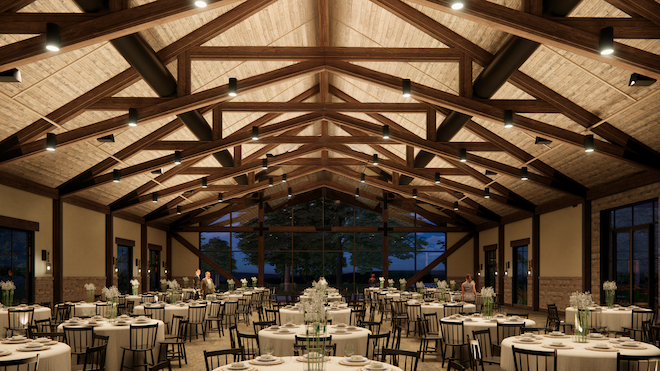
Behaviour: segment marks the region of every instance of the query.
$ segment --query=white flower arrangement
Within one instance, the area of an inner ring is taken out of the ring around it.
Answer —
[[[382,282],[384,282],[385,278],[384,280],[384,277],[379,277],[379,281]]]
[[[394,279],[388,279],[388,283],[390,284],[394,284]]]
[[[400,278],[399,281],[400,285],[405,285],[407,284],[407,280],[404,278]]]
[[[165,279],[162,279],[160,280],[161,286],[167,285],[168,283],[169,282]]]
[[[175,291],[176,291],[180,290],[180,286],[176,280],[170,280],[172,281],[168,281],[168,284],[169,288]]]
[[[326,318],[326,313],[325,304],[326,298],[325,293],[327,289],[327,282],[322,276],[317,283],[315,280],[312,284],[312,289],[306,294],[309,296],[309,300],[302,302],[301,310],[304,315],[304,320],[307,322],[325,322]]]
[[[253,281],[257,281],[258,280],[257,277],[253,277],[255,276],[251,277],[252,282]]]
[[[581,292],[575,292],[571,294],[570,298],[570,302],[572,307],[578,309],[585,309],[589,307],[594,305],[591,293],[587,291],[583,293]]]
[[[84,287],[85,291],[95,291],[96,288],[94,284],[92,283],[86,283],[88,284],[84,284]]]
[[[434,281],[437,285],[437,282],[440,280],[437,278],[438,277],[434,278]]]
[[[615,281],[607,281],[603,282],[603,290],[606,291],[613,291],[617,290],[617,286]]]
[[[446,290],[448,287],[447,281],[445,280],[441,280],[443,281],[438,281],[437,284],[438,288],[442,290]]]
[[[189,278],[187,277],[183,277],[182,279],[186,284],[189,280]]]
[[[3,290],[15,290],[16,288],[15,283],[14,285],[13,281],[2,281],[1,283],[0,281],[0,286],[2,289]]]
[[[242,286],[247,286],[247,281],[248,283],[247,279],[243,278],[241,279],[240,279]]]
[[[449,282],[451,286],[455,286],[456,282],[455,280],[450,280],[450,282]]]
[[[416,281],[416,285],[415,283],[417,289],[423,289],[424,287],[424,283],[422,281],[418,281],[417,283]]]
[[[228,279],[227,282],[228,285],[235,285],[235,283],[233,279]]]
[[[109,300],[120,297],[120,292],[116,286],[111,286],[110,288],[104,287],[101,292],[105,295],[106,300]]]
[[[137,279],[132,279],[130,282],[131,286],[134,287],[139,287],[140,283]]]
[[[495,297],[495,293],[493,287],[489,287],[491,286],[487,287],[482,287],[480,291],[482,298],[493,298]]]

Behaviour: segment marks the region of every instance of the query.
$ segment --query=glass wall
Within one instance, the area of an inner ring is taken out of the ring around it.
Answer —
[[[14,303],[26,303],[31,300],[31,283],[32,275],[28,269],[29,264],[31,264],[33,251],[33,232],[4,228],[0,228],[0,275],[3,281],[12,281],[16,287],[14,294]]]

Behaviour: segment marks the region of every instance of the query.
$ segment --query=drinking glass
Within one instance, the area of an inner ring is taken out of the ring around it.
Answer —
[[[353,355],[354,355],[354,346],[352,343],[348,343],[345,345],[344,354],[345,356],[349,358]]]
[[[268,355],[272,355],[274,351],[274,345],[271,343],[266,343],[263,348],[264,348],[263,350],[264,354]]]

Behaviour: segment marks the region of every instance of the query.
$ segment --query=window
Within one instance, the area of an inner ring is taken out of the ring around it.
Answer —
[[[603,212],[601,220],[606,221],[603,226],[603,239],[604,243],[601,248],[603,269],[601,275],[603,280],[614,280],[617,284],[616,302],[623,304],[633,304],[651,306],[657,302],[658,272],[658,200],[652,200],[609,210]]]
[[[513,274],[513,300],[514,304],[527,305],[528,292],[527,289],[528,265],[528,246],[518,246],[513,248],[513,272],[509,274]]]
[[[148,270],[150,286],[150,290],[158,290],[160,286],[160,250],[149,249],[149,263]]]
[[[133,261],[132,256],[132,251],[133,247],[129,246],[117,245],[117,262],[118,286],[119,291],[124,293],[131,292],[131,288],[130,281],[133,277],[133,273],[132,264]]]
[[[26,303],[32,299],[33,294],[31,289],[32,285],[32,269],[27,268],[32,266],[33,246],[33,232],[6,228],[0,228],[0,274],[2,281],[13,281],[16,287],[13,303]]]
[[[497,254],[496,245],[492,249],[484,251],[485,255],[485,270],[484,274],[485,284],[486,287],[491,287],[495,288],[496,286],[497,257],[496,256]]]

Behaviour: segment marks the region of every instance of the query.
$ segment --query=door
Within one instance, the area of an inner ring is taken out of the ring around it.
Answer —
[[[617,289],[617,302],[623,304],[631,304],[647,306],[656,302],[657,268],[657,231],[653,225],[614,233],[614,239],[616,246],[616,264],[615,262]]]
[[[160,287],[160,251],[156,250],[149,250],[149,269],[148,271],[149,275],[150,289],[154,291],[159,291]]]
[[[527,287],[528,265],[528,246],[513,247],[513,304],[527,305]]]
[[[495,288],[496,282],[496,274],[497,265],[496,254],[497,250],[492,250],[488,251],[485,251],[485,260],[486,264],[485,275],[485,287],[491,287]]]
[[[13,303],[25,303],[33,301],[32,285],[33,269],[33,232],[21,230],[17,230],[5,228],[0,228],[0,279],[3,281],[12,281],[16,287],[14,294]]]
[[[132,247],[127,246],[123,246],[117,245],[117,264],[118,286],[119,291],[123,293],[131,293],[131,288],[130,281],[132,278],[133,273],[132,270]]]

